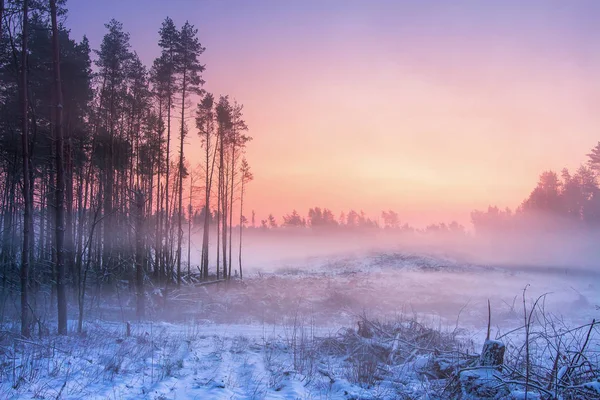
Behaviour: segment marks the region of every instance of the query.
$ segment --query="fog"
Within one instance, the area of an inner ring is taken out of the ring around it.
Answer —
[[[487,325],[487,300],[491,301],[493,326],[508,328],[519,325],[522,321],[523,291],[527,285],[526,297],[528,306],[540,295],[547,294],[543,303],[546,312],[562,316],[571,323],[585,323],[595,317],[600,300],[599,284],[598,247],[594,242],[595,234],[587,232],[557,234],[540,233],[472,235],[443,233],[437,234],[411,233],[380,229],[364,230],[321,230],[280,228],[271,230],[249,229],[244,231],[242,259],[245,283],[236,283],[224,291],[217,285],[203,286],[194,293],[188,293],[188,299],[200,305],[189,311],[194,317],[221,322],[239,321],[276,324],[298,314],[318,324],[332,326],[353,324],[360,315],[365,314],[380,318],[395,318],[400,315],[415,314],[431,323],[480,329]],[[198,262],[201,234],[192,239],[192,267]],[[232,270],[238,269],[238,241],[234,239]],[[213,242],[210,273],[214,273],[215,245]],[[234,238],[240,234],[235,229]]]
[[[600,271],[600,230],[565,230],[561,232],[550,232],[536,231],[501,233],[471,234],[405,232],[383,229],[345,230],[341,229],[321,230],[280,228],[271,230],[253,229],[244,229],[242,254],[244,270],[248,272],[273,272],[291,262],[304,261],[315,258],[389,251],[444,256],[464,263],[517,268],[562,269],[572,271],[577,270]],[[201,246],[201,232],[192,236],[191,262],[193,266],[199,263],[199,253]],[[238,266],[239,238],[239,231],[236,227],[233,234],[234,266]],[[215,263],[216,239],[214,232],[211,238],[211,260]]]

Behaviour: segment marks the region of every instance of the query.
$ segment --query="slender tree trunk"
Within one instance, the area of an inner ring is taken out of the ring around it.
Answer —
[[[82,249],[82,253],[87,250],[88,254],[85,267],[83,271],[81,281],[79,285],[78,300],[79,315],[78,316],[78,333],[82,333],[84,313],[84,305],[87,277],[88,271],[89,271],[92,259],[92,250],[91,252],[93,241],[95,228],[98,220],[98,213],[101,207],[101,197],[102,196],[98,195],[98,202],[96,211],[94,213],[94,218],[91,224],[90,232],[87,241],[86,245]],[[89,203],[92,203],[91,199]]]
[[[144,197],[139,188],[135,192],[136,206],[136,230],[135,234],[136,240],[136,253],[135,257],[136,267],[136,314],[139,320],[145,316],[144,298],[145,296],[144,289],[144,271],[143,267],[144,255],[144,243],[143,239],[144,235],[143,229]]]
[[[242,245],[243,223],[243,205],[244,187],[245,183],[244,180],[244,176],[242,175],[241,183],[240,202],[240,208],[239,241],[239,265],[240,279],[243,279],[242,260]]]
[[[30,337],[29,318],[28,289],[29,273],[30,251],[30,243],[31,207],[30,186],[28,182],[29,174],[28,112],[27,79],[27,63],[28,19],[28,0],[23,0],[23,7],[22,40],[21,65],[21,107],[22,119],[21,123],[22,137],[23,185],[24,216],[23,233],[23,244],[21,260],[21,270],[20,274],[21,286],[21,335],[25,337]]]
[[[14,242],[13,221],[15,208],[16,176],[15,178],[17,161],[13,162],[12,171],[7,175],[5,183],[6,189],[6,197],[2,229],[2,256],[0,260],[3,267],[3,288],[7,285],[7,273],[14,264]]]
[[[51,263],[50,274],[52,283],[50,297],[50,308],[54,308],[56,306],[57,290],[56,284],[57,280],[56,275],[57,275],[56,244],[56,216],[53,212],[47,219],[48,232],[51,232],[48,238],[47,245],[48,246],[47,251],[50,256]],[[56,195],[55,190],[50,190],[46,197],[46,201],[50,209],[56,209]],[[49,188],[56,188],[56,175],[53,168],[49,175]],[[53,146],[51,150],[53,161],[55,158],[55,154],[56,150]]]
[[[184,169],[183,165],[184,155],[185,120],[185,109],[186,87],[186,74],[184,70],[182,84],[181,122],[180,141],[179,173],[179,182],[178,187],[179,191],[178,206],[178,221],[177,244],[177,285],[181,286],[181,250],[183,234],[182,225],[182,206],[183,184],[183,175]]]
[[[0,38],[2,34],[2,25],[4,13],[5,3],[4,5],[5,1],[4,0],[0,0]]]
[[[202,252],[202,257],[201,266],[203,279],[208,279],[208,253],[210,221],[210,187],[212,176],[212,172],[209,177],[210,137],[209,125],[207,120],[206,149],[206,154],[205,187],[204,221],[203,231]]]
[[[65,169],[64,173],[65,183],[65,241],[65,265],[71,280],[72,280],[72,286],[74,289],[75,298],[76,298],[78,279],[76,278],[75,263],[74,232],[73,207],[73,171],[72,148],[72,144],[70,131],[69,127],[66,140],[64,143]]]
[[[163,278],[162,261],[161,263],[162,255],[162,234],[163,236],[162,226],[163,214],[162,216],[163,204],[163,196],[164,192],[162,189],[162,178],[163,156],[162,148],[163,132],[163,108],[162,97],[159,97],[158,112],[159,112],[158,141],[158,163],[157,192],[156,213],[157,223],[156,221],[155,244],[155,277],[159,283]]]
[[[164,191],[163,184],[159,178],[158,184],[160,192],[159,199],[159,204],[157,204],[157,208],[158,224],[156,235],[156,252],[155,256],[156,260],[156,267],[159,268],[158,277],[158,281],[160,282],[164,279],[166,279],[166,273],[164,268],[163,255],[163,247],[162,249],[163,242],[162,237],[164,233],[162,228],[164,214],[163,207]]]
[[[219,177],[217,185],[217,222],[216,220],[217,226],[217,280],[219,280],[219,269],[220,253],[219,253],[221,241],[220,230],[221,232],[221,215],[222,211],[221,206],[221,196],[222,192],[223,180],[221,174],[221,166],[219,163]],[[221,140],[219,138],[219,143]],[[225,276],[222,277],[225,278]]]
[[[104,202],[103,237],[103,246],[102,263],[105,275],[110,283],[113,270],[113,263],[112,259],[115,257],[113,245],[115,241],[113,237],[118,229],[114,226],[113,209],[113,205],[118,203],[113,201],[115,196],[113,190],[115,185],[114,178],[114,147],[115,123],[114,119],[115,109],[115,104],[114,82],[110,82],[111,88],[109,107],[109,132],[108,145],[105,152],[105,163]]]
[[[233,219],[233,213],[234,191],[235,165],[235,156],[236,152],[235,141],[235,130],[234,133],[234,139],[232,142],[232,151],[231,158],[232,156],[231,167],[231,190],[230,194],[229,217],[229,267],[228,275],[231,279],[232,259],[232,249]]]
[[[55,153],[56,177],[56,205],[55,209],[56,255],[57,283],[58,332],[61,336],[67,334],[67,312],[66,293],[65,272],[64,239],[65,228],[64,223],[64,195],[65,187],[63,162],[64,158],[63,135],[63,100],[61,84],[59,53],[58,28],[56,14],[56,0],[50,0],[52,27],[53,62],[54,76],[54,88],[56,104],[54,123]]]
[[[38,258],[43,260],[46,256],[47,249],[45,236],[46,236],[46,212],[49,208],[49,205],[47,201],[47,196],[50,191],[49,186],[43,179],[42,184],[40,190],[40,202],[41,200],[40,209],[39,223],[38,254]],[[44,174],[46,177],[52,174],[52,172],[45,169]]]
[[[212,163],[210,163],[210,151],[209,147],[210,141],[210,133],[212,130],[212,120],[208,120],[206,130],[207,130],[206,170],[206,187],[205,210],[205,216],[203,238],[203,268],[204,270],[203,275],[206,280],[208,277],[209,249],[209,243],[210,221],[211,217],[210,200],[212,190],[212,186],[216,161],[216,152],[218,148],[217,144],[215,144],[212,158]],[[208,172],[209,168],[209,163],[211,164],[210,169],[210,176]],[[218,256],[218,248],[217,250],[217,258]]]
[[[59,335],[67,335],[67,299],[66,294],[65,271],[64,243],[65,227],[65,184],[63,162],[64,158],[63,135],[63,104],[62,90],[60,78],[60,68],[58,34],[58,26],[56,20],[56,0],[50,0],[50,8],[52,16],[52,43],[54,71],[54,93],[56,101],[56,107],[54,121],[54,141],[56,148],[55,152],[56,174],[56,203],[55,214],[56,220],[55,224],[56,234],[56,287],[58,311],[58,331]]]
[[[222,246],[223,268],[223,278],[228,279],[227,270],[228,265],[227,260],[227,221],[228,213],[227,208],[228,198],[227,194],[228,180],[226,177],[225,172],[226,164],[224,158],[224,147],[223,138],[221,138],[221,155],[220,153],[221,161],[221,190],[222,216],[221,214],[222,229],[221,233],[222,237]]]
[[[34,259],[35,239],[35,231],[34,227],[35,213],[34,192],[35,184],[35,179],[33,165],[34,146],[36,142],[37,134],[37,122],[34,110],[31,106],[30,98],[28,97],[29,115],[31,119],[29,126],[32,134],[28,149],[28,162],[29,166],[28,170],[29,178],[30,213],[31,217],[29,219],[29,253],[30,251],[29,260],[29,289],[31,292],[32,285],[35,281],[31,279],[32,273],[34,276],[36,264]],[[27,90],[29,91],[29,86]]]
[[[188,242],[187,255],[188,275],[188,279],[191,275],[191,238],[192,216],[192,203],[193,183],[193,179],[191,173],[190,176],[190,190],[189,205],[188,212],[189,210],[188,228]]]
[[[84,250],[83,237],[85,218],[89,198],[90,207],[92,207],[93,187],[92,163],[90,162],[87,169],[85,181],[85,190],[83,187],[83,173],[80,174],[78,188],[79,195],[78,200],[78,214],[77,245],[76,274],[77,283],[76,290],[82,313],[83,301],[82,297],[85,290],[85,282],[82,275]],[[90,232],[88,260],[92,258],[91,249],[92,243],[91,234]],[[81,326],[78,324],[78,332],[81,333]],[[100,202],[97,207],[100,208]]]
[[[165,271],[166,276],[165,285],[168,285],[172,277],[170,273],[171,269],[167,262],[170,253],[169,250],[168,240],[170,233],[170,220],[169,201],[170,179],[170,149],[171,127],[172,91],[171,85],[169,83],[167,105],[167,137],[166,160],[166,171],[165,194],[165,209],[166,211],[164,221],[164,229],[165,227],[164,238],[165,244],[163,254],[164,259],[163,264],[163,268]]]

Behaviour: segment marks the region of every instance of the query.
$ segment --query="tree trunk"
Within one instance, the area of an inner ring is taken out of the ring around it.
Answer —
[[[240,222],[239,227],[240,231],[239,238],[239,265],[240,279],[243,279],[242,260],[242,243],[243,221],[243,207],[244,185],[244,176],[242,175],[241,185],[240,204]]]
[[[221,170],[221,166],[219,165],[218,187],[217,194],[217,204],[216,227],[217,227],[216,232],[217,241],[216,248],[216,279],[219,280],[220,276],[220,225],[221,211],[222,213],[221,206],[221,198],[222,188],[221,190],[222,183]]]
[[[210,141],[208,122],[207,123],[206,153],[205,186],[205,193],[204,216],[203,236],[202,247],[202,257],[201,266],[203,279],[208,279],[208,253],[210,220],[210,186],[212,178],[212,170],[209,178],[209,169],[210,145],[209,139]]]
[[[63,136],[63,101],[60,72],[58,30],[56,14],[56,0],[50,0],[52,27],[53,64],[54,74],[54,93],[56,101],[54,124],[56,179],[55,230],[56,238],[55,242],[56,248],[56,261],[57,279],[56,283],[57,291],[58,321],[58,332],[61,336],[67,334],[67,313],[65,271],[64,242],[64,234],[65,230],[64,221],[64,189],[65,187],[63,161],[64,157]]]
[[[94,218],[91,224],[90,232],[87,241],[86,245],[82,248],[81,253],[88,251],[88,255],[85,268],[82,275],[80,271],[81,281],[79,282],[78,303],[79,308],[78,325],[78,333],[82,333],[83,322],[84,314],[84,305],[87,276],[90,266],[92,258],[92,254],[91,250],[93,241],[95,228],[98,221],[98,213],[101,207],[101,199],[99,194],[98,197],[98,202],[96,211],[94,213]],[[93,196],[90,194],[90,198]]]
[[[139,320],[145,316],[144,296],[145,298],[144,287],[144,248],[144,234],[143,229],[144,207],[144,197],[139,188],[138,189],[135,194],[136,202],[136,228],[135,232],[136,242],[136,253],[135,257],[136,269],[136,314]]]
[[[163,114],[162,97],[160,97],[158,106],[159,110],[159,121],[158,136],[159,140],[158,151],[158,163],[157,170],[158,174],[157,179],[157,187],[156,216],[157,220],[156,224],[155,243],[155,278],[160,282],[163,276],[163,271],[161,268],[161,252],[162,242],[161,238],[162,234],[162,209],[163,193],[161,192],[162,178],[162,156]]]
[[[164,282],[167,287],[172,277],[170,273],[171,269],[169,265],[167,264],[170,252],[169,251],[168,240],[170,233],[169,231],[170,225],[169,196],[170,186],[170,149],[171,127],[172,91],[170,83],[168,88],[167,111],[167,136],[166,159],[166,178],[164,192],[165,190],[165,215],[163,223],[165,229],[164,236],[165,244],[163,254],[163,265],[162,269],[164,269],[166,278]]]
[[[234,191],[235,167],[235,155],[236,151],[235,142],[235,130],[234,133],[234,139],[232,143],[231,166],[231,186],[229,212],[229,259],[228,276],[231,277],[232,261],[232,249],[233,219],[233,213]]]
[[[0,37],[2,34],[2,24],[4,13],[4,0],[0,0]]]
[[[190,190],[189,207],[188,212],[189,210],[188,227],[188,240],[187,257],[188,275],[188,279],[191,275],[191,238],[192,216],[192,201],[193,183],[193,179],[191,175],[190,176]]]
[[[177,252],[177,285],[181,286],[181,250],[183,234],[182,225],[182,206],[183,184],[183,172],[184,148],[185,126],[185,108],[186,86],[186,75],[184,71],[182,85],[181,121],[180,142],[179,174],[179,182],[178,187],[179,191],[178,206],[178,213]]]
[[[207,134],[206,143],[206,186],[205,209],[205,216],[203,238],[203,273],[204,279],[208,278],[209,248],[209,237],[211,213],[210,204],[210,198],[212,190],[212,186],[216,161],[216,152],[218,148],[217,144],[215,144],[212,158],[212,163],[210,163],[210,150],[209,146],[210,142],[210,133],[212,130],[212,120],[208,120],[206,128]],[[210,176],[208,173],[209,167],[209,163],[211,164],[210,169]],[[217,251],[217,257],[218,255],[218,249]]]
[[[68,132],[66,140],[63,139],[64,143],[63,150],[65,158],[64,162],[65,196],[65,244],[64,248],[65,256],[65,265],[71,280],[75,295],[77,292],[78,279],[76,278],[75,261],[74,234],[73,230],[74,226],[73,215],[73,175],[72,146],[70,129],[67,129]],[[64,135],[64,127],[63,132]]]
[[[113,245],[113,237],[117,229],[114,225],[113,210],[113,199],[114,195],[113,190],[115,184],[114,179],[114,152],[114,129],[115,97],[114,90],[111,90],[109,112],[109,132],[108,145],[105,151],[105,162],[104,166],[105,170],[104,194],[104,203],[103,235],[102,265],[106,276],[110,283],[112,271]]]
[[[20,282],[21,284],[21,333],[23,337],[30,337],[29,319],[28,288],[30,253],[30,243],[31,207],[30,186],[28,182],[29,174],[28,112],[27,81],[27,52],[28,30],[28,0],[23,0],[23,7],[22,40],[21,63],[21,107],[22,119],[21,123],[22,137],[23,187],[24,216],[23,233],[23,244],[21,260]]]
[[[222,182],[221,187],[222,195],[221,193],[222,211],[221,219],[222,225],[222,232],[221,230],[222,238],[222,247],[223,269],[223,278],[228,279],[227,270],[228,265],[227,260],[227,225],[228,213],[227,209],[228,199],[227,193],[228,181],[225,174],[226,163],[224,161],[224,148],[223,137],[221,140],[221,178]]]

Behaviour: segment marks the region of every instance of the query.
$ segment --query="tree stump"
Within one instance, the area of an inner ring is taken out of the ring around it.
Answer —
[[[499,385],[499,373],[493,369],[482,367],[481,368],[471,369],[462,371],[459,375],[459,380],[461,388],[461,399],[469,400],[480,399],[505,399],[509,394],[508,388],[504,385]]]
[[[480,366],[496,367],[500,371],[503,364],[503,360],[505,351],[505,346],[502,342],[489,339],[485,341],[480,358]]]
[[[358,321],[358,328],[357,332],[359,336],[366,338],[371,338],[373,337],[373,333],[366,321]]]

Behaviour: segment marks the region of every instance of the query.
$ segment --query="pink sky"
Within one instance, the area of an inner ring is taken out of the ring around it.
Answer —
[[[394,2],[287,2],[257,1],[254,8],[240,1],[209,2],[175,1],[168,4],[150,1],[147,12],[119,18],[131,34],[132,46],[147,64],[159,53],[156,44],[160,21],[169,14],[179,26],[187,19],[198,27],[204,47],[206,89],[218,95],[226,93],[245,105],[245,116],[253,138],[246,153],[255,177],[248,189],[247,210],[255,209],[259,220],[271,212],[278,218],[296,208],[303,215],[314,205],[331,208],[336,215],[353,207],[375,217],[384,209],[395,209],[404,221],[418,226],[455,219],[467,225],[473,208],[485,209],[490,204],[514,208],[528,195],[543,169],[576,168],[600,138],[600,29],[595,25],[600,9],[592,2],[507,2],[494,6],[484,2],[426,2],[428,6]],[[109,6],[91,10],[88,1],[73,0],[68,3],[72,14],[68,23],[76,36],[87,32],[93,47],[97,47],[103,34],[102,23],[114,16]],[[192,164],[200,143],[191,135],[187,151]]]

